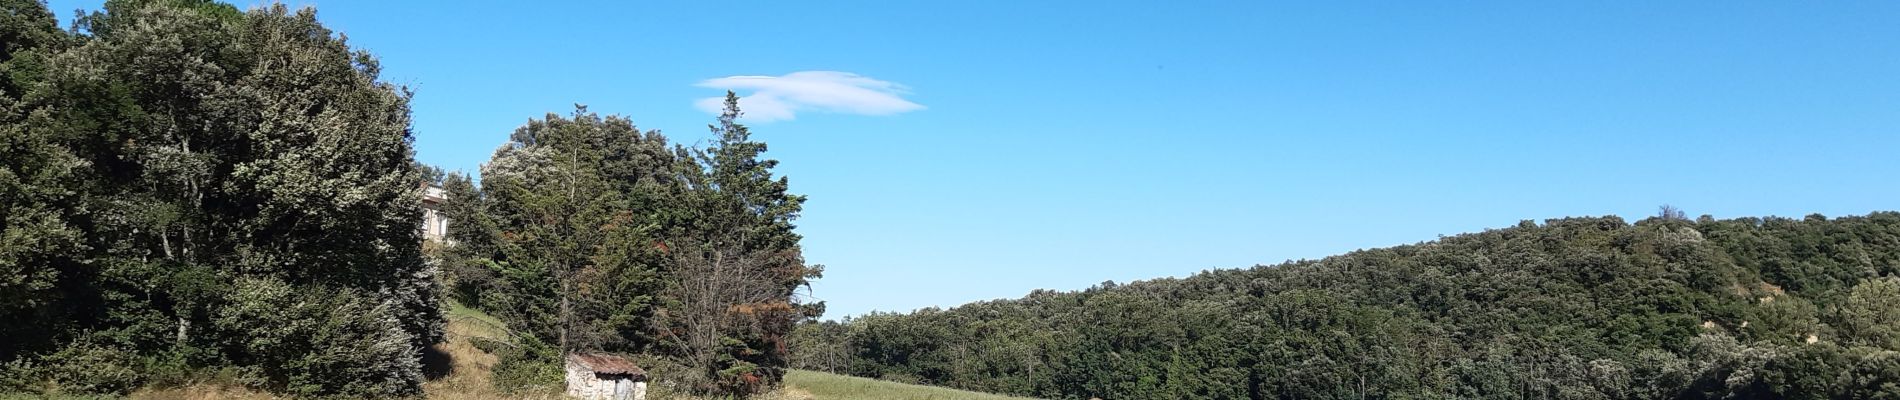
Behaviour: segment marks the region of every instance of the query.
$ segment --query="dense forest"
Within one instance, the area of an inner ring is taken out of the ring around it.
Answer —
[[[1308,261],[1122,284],[1106,283],[1078,292],[1037,291],[1025,297],[904,313],[875,313],[835,322],[801,324],[792,339],[797,367],[877,378],[1057,399],[1412,398],[1557,399],[1900,398],[1900,237],[1900,213],[1886,212],[1857,217],[1688,219],[1667,207],[1662,215],[1631,224],[1618,217],[1557,219]]]
[[[271,4],[246,11],[210,0],[113,0],[63,30],[40,0],[0,0],[0,339],[0,392],[124,394],[137,388],[216,380],[297,397],[391,398],[421,395],[424,352],[444,338],[444,307],[454,301],[500,316],[515,337],[488,345],[501,356],[495,382],[506,389],[560,387],[563,352],[612,352],[631,355],[687,392],[741,395],[776,386],[788,361],[783,341],[797,323],[823,311],[793,294],[821,269],[803,262],[793,224],[804,198],[793,194],[743,124],[733,95],[712,128],[713,144],[703,148],[671,145],[657,132],[636,130],[628,119],[585,111],[528,120],[484,167],[482,182],[415,163],[408,88],[381,81],[377,59],[319,23],[314,9]],[[443,184],[452,197],[443,211],[456,220],[451,241],[425,244],[420,234],[423,186]]]

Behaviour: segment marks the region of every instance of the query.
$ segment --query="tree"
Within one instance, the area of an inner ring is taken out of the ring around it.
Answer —
[[[729,92],[717,125],[709,126],[717,141],[708,149],[677,148],[684,188],[679,200],[691,213],[679,215],[668,239],[670,280],[665,290],[664,311],[660,316],[661,339],[670,351],[685,358],[700,371],[702,389],[745,394],[768,386],[782,378],[786,362],[784,339],[799,320],[816,316],[822,305],[798,303],[795,290],[821,275],[822,267],[805,265],[792,222],[798,215],[805,197],[788,193],[788,181],[771,173],[778,161],[760,158],[767,145],[751,140],[749,128],[737,122],[741,114],[735,94]]]
[[[1840,328],[1844,330],[1843,334],[1854,344],[1869,346],[1891,351],[1900,350],[1900,278],[1884,277],[1865,281],[1852,287],[1845,302],[1840,307]]]
[[[1658,217],[1666,221],[1687,221],[1686,213],[1680,209],[1666,204],[1658,207]]]
[[[29,111],[22,102],[25,89],[38,84],[46,58],[60,50],[65,38],[42,3],[31,0],[0,1],[0,319],[12,321],[44,321],[48,324],[6,324],[0,327],[0,336],[13,339],[14,346],[0,345],[0,360],[12,359],[22,351],[44,350],[52,333],[65,327],[52,323],[62,311],[59,286],[81,271],[73,255],[83,250],[82,232],[73,224],[76,207],[72,181],[84,162],[47,132],[24,125]]]
[[[484,184],[477,190],[462,177],[450,180],[448,213],[463,229],[455,231],[458,279],[483,287],[466,286],[459,290],[477,292],[479,305],[495,311],[518,328],[555,345],[560,351],[597,350],[642,351],[650,344],[648,322],[659,283],[659,217],[674,212],[668,200],[675,190],[671,155],[658,132],[641,132],[626,118],[614,116],[604,118],[579,107],[568,117],[551,114],[522,126],[483,168]]]
[[[420,259],[418,175],[412,159],[407,90],[378,80],[378,62],[320,24],[313,10],[274,5],[245,12],[211,0],[109,1],[103,11],[77,17],[74,37],[44,31],[49,15],[17,2],[4,3],[7,90],[0,128],[7,132],[0,183],[0,228],[8,237],[0,245],[0,295],[34,298],[16,309],[10,301],[0,312],[27,327],[0,331],[25,334],[0,346],[0,361],[33,360],[61,364],[57,347],[119,352],[142,369],[134,378],[188,374],[159,368],[238,367],[256,374],[265,385],[300,393],[403,394],[419,390],[419,350],[442,337],[434,274]],[[267,297],[248,296],[228,283],[254,280],[277,282],[297,293],[332,294],[325,304],[378,316],[374,320],[323,325],[303,337],[328,344],[264,350],[244,343],[278,326],[216,323],[233,309],[281,309]],[[393,369],[386,375],[345,368],[316,368],[321,377],[297,378],[297,368],[330,359],[326,352],[351,341],[382,344],[381,350],[357,352],[363,364]]]

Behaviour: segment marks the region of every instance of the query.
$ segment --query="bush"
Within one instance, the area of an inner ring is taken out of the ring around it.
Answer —
[[[508,348],[509,344],[498,340],[478,336],[467,338],[471,345],[481,351],[492,354],[496,354]]]
[[[231,305],[221,310],[216,322],[221,329],[226,329],[253,366],[261,370],[272,385],[296,395],[385,398],[419,395],[422,376],[419,349],[412,347],[412,338],[395,317],[392,303],[375,301],[350,289],[296,288],[279,281],[263,279],[246,279],[238,282]]]
[[[47,394],[73,393],[96,394],[123,394],[142,384],[144,374],[133,367],[142,364],[136,355],[117,348],[101,345],[85,339],[69,344],[56,352],[39,357],[35,361],[17,360],[0,366],[0,391],[14,391]]]
[[[530,336],[524,335],[511,346],[503,346],[499,348],[498,361],[493,370],[494,385],[498,388],[509,393],[563,388],[565,382],[563,361],[557,348]]]

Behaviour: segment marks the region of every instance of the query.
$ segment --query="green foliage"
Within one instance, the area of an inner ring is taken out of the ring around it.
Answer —
[[[55,390],[78,393],[124,393],[145,382],[136,366],[140,364],[138,357],[125,350],[89,342],[78,342],[69,345],[56,352],[40,357],[40,365],[24,368],[29,380],[47,384]]]
[[[518,129],[484,169],[484,184],[478,189],[465,176],[450,176],[444,184],[450,199],[445,212],[459,227],[451,233],[457,243],[446,261],[458,297],[493,313],[521,331],[567,348],[637,351],[650,347],[647,322],[653,312],[652,297],[659,287],[658,215],[668,212],[663,201],[673,189],[672,158],[658,132],[641,132],[623,117],[601,117],[580,107],[570,118],[552,114]]]
[[[493,372],[494,385],[509,393],[529,392],[562,387],[564,381],[563,358],[559,349],[531,336],[525,336],[514,343],[494,347],[498,360]]]
[[[1840,307],[1839,319],[1841,323],[1842,335],[1848,344],[1874,347],[1886,350],[1900,350],[1900,278],[1889,277],[1863,281],[1851,289],[1847,298]]]
[[[246,279],[238,282],[228,305],[222,308],[214,321],[217,328],[228,332],[234,343],[270,381],[271,386],[284,388],[286,392],[306,396],[397,397],[420,394],[421,371],[419,356],[411,346],[411,336],[397,319],[394,303],[377,301],[351,289],[327,289],[319,287],[296,287],[283,282],[263,279]]]
[[[1415,245],[1359,251],[1325,259],[1202,273],[1189,278],[1102,285],[1078,292],[1039,291],[1017,300],[978,302],[946,310],[926,309],[904,314],[875,313],[838,322],[809,323],[794,332],[795,367],[849,371],[853,375],[1047,398],[1573,398],[1577,399],[1862,398],[1895,395],[1895,330],[1900,291],[1900,212],[1845,218],[1687,220],[1675,211],[1664,216],[1629,224],[1618,218],[1567,218],[1445,238]]]
[[[418,245],[418,174],[411,156],[407,90],[378,81],[376,61],[318,23],[314,11],[273,5],[242,12],[227,4],[202,0],[108,1],[103,10],[79,17],[72,33],[57,30],[43,5],[29,1],[0,2],[0,164],[0,321],[0,361],[50,375],[53,386],[15,390],[119,392],[136,384],[184,381],[197,370],[216,371],[231,367],[256,372],[254,383],[298,394],[384,397],[416,394],[420,382],[419,349],[442,338],[434,270],[422,263]],[[83,373],[65,366],[76,360],[110,363]]]
[[[719,140],[707,149],[668,147],[665,137],[654,131],[641,132],[625,117],[597,115],[580,106],[568,116],[550,114],[519,127],[483,168],[480,186],[467,177],[450,173],[443,181],[449,200],[443,211],[457,224],[450,236],[456,243],[443,258],[453,296],[499,317],[535,343],[552,343],[556,355],[577,350],[659,355],[691,369],[673,376],[691,392],[739,396],[770,388],[782,377],[786,363],[784,339],[797,320],[817,315],[822,305],[800,303],[794,291],[818,275],[820,268],[804,264],[793,223],[804,197],[787,193],[788,182],[771,171],[777,161],[761,159],[765,144],[752,140],[748,129],[737,123],[736,103],[732,103],[713,131]],[[544,364],[530,353],[520,353],[507,369],[530,385]]]
[[[785,339],[797,321],[818,316],[823,304],[802,304],[795,291],[821,275],[823,267],[805,264],[792,221],[802,209],[804,196],[788,194],[788,180],[771,172],[778,161],[761,158],[768,146],[751,138],[749,128],[739,123],[738,96],[729,92],[718,125],[709,126],[717,141],[707,149],[677,148],[681,188],[675,202],[685,207],[666,221],[669,279],[659,301],[664,312],[655,315],[662,351],[681,357],[701,371],[686,382],[699,390],[723,394],[745,394],[763,391],[782,378],[787,363]]]
[[[79,213],[73,176],[85,162],[62,144],[59,137],[25,125],[30,109],[22,103],[25,89],[36,85],[45,72],[45,59],[63,49],[66,37],[58,30],[50,12],[37,0],[11,0],[0,2],[0,321],[40,321],[61,313],[63,292],[58,287],[69,282],[68,272],[80,268],[71,256],[84,248],[83,234],[73,218]],[[0,361],[19,359],[23,353],[52,350],[54,346],[46,340],[32,340],[51,336],[69,326],[49,321],[43,324],[25,323],[0,323],[0,336],[21,341],[16,345],[0,345]]]
[[[692,368],[696,391],[743,395],[773,386],[785,371],[784,339],[797,320],[816,316],[823,305],[801,303],[793,293],[821,270],[804,263],[792,225],[803,204],[738,118],[735,95],[714,130],[718,142],[704,150],[669,145],[658,132],[639,131],[627,118],[577,111],[530,121],[484,166],[482,182],[415,163],[412,153],[407,89],[379,81],[377,61],[319,23],[313,10],[270,5],[246,11],[210,0],[116,0],[77,18],[71,31],[61,31],[39,1],[0,0],[0,320],[25,322],[0,324],[0,363],[8,364],[4,389],[118,393],[139,384],[187,381],[197,371],[237,371],[246,383],[300,396],[397,397],[419,393],[419,350],[442,339],[444,293],[492,312],[528,338],[504,359],[506,380],[516,387],[548,383],[562,353],[577,349],[664,355]],[[441,183],[451,198],[443,211],[456,223],[449,246],[424,263],[418,235],[419,183]],[[74,369],[72,362],[110,362],[115,368]]]

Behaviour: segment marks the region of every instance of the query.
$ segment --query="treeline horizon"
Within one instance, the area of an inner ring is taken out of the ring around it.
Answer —
[[[510,396],[559,395],[565,354],[607,352],[632,356],[669,392],[741,397],[778,387],[788,362],[782,341],[798,321],[819,315],[824,307],[794,295],[822,269],[804,262],[794,224],[805,197],[792,194],[740,117],[736,95],[728,92],[725,112],[709,122],[714,141],[704,147],[673,144],[656,131],[640,131],[625,117],[576,111],[529,119],[485,162],[483,183],[415,162],[409,88],[383,81],[377,59],[319,23],[315,9],[272,4],[245,10],[212,0],[110,0],[63,30],[40,0],[0,0],[0,339],[0,394],[108,396],[209,382],[302,398],[407,398],[423,396],[424,354],[445,338],[445,307],[452,301],[492,314],[508,324],[507,338],[477,344],[499,358],[492,383]],[[450,195],[441,212],[454,219],[449,243],[422,241],[423,184],[441,183]]]
[[[1354,251],[1337,256],[1120,284],[1106,283],[1078,291],[1037,290],[1023,297],[803,323],[792,336],[793,366],[806,369],[1004,394],[1056,399],[1407,398],[1559,399],[1900,398],[1900,276],[1900,213],[1880,212],[1851,217],[1689,219],[1667,206],[1660,215],[1630,223],[1619,217],[1563,218],[1451,236],[1417,244]]]

